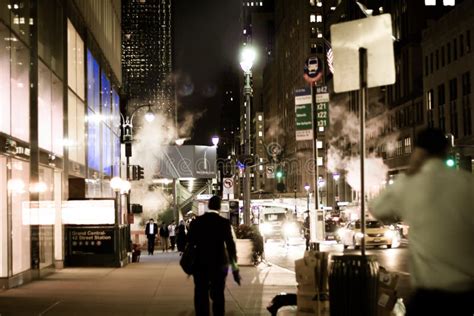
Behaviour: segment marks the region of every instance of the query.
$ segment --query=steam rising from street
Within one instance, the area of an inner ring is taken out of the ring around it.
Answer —
[[[143,216],[145,219],[152,218],[156,218],[160,211],[167,209],[172,201],[172,197],[160,188],[149,189],[152,177],[158,170],[158,163],[164,153],[164,148],[169,145],[174,145],[174,141],[179,137],[188,137],[191,135],[195,121],[202,117],[203,112],[195,114],[186,113],[178,131],[175,125],[175,122],[161,113],[155,113],[155,118],[153,122],[148,122],[143,119],[136,124],[140,128],[134,127],[134,133],[133,154],[130,160],[130,165],[139,165],[143,167],[145,179],[140,181],[133,181],[132,186],[131,203],[143,204]],[[137,115],[136,119],[142,116]]]
[[[345,105],[340,104],[348,100],[342,100],[342,102],[331,107],[331,114],[330,112],[331,123],[330,132],[334,130],[334,134],[339,136],[329,139],[328,157],[328,161],[327,165],[330,172],[338,172],[345,171],[345,177],[348,184],[356,191],[360,192],[360,155],[359,151],[360,137],[360,122],[356,113],[348,111]],[[380,146],[384,146],[387,152],[394,151],[398,135],[391,135],[390,138],[381,136],[388,123],[388,116],[386,112],[381,115],[378,115],[374,118],[367,120],[366,125],[366,148],[376,149]],[[368,151],[365,161],[365,187],[367,194],[373,194],[378,192],[382,187],[388,171],[388,167],[383,162],[382,157],[378,157],[375,152]]]

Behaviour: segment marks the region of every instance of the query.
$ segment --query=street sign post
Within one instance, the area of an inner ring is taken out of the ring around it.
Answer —
[[[316,125],[318,128],[321,127],[325,127],[325,128],[329,126],[329,95],[327,86],[316,86],[316,103],[315,101],[316,107]]]
[[[295,117],[296,129],[295,127],[296,135],[296,141],[313,140],[313,131],[311,91],[307,88],[303,89],[297,89],[295,92]]]
[[[365,164],[365,114],[368,101],[368,88],[386,85],[395,84],[395,71],[392,32],[392,21],[389,13],[334,25],[331,26],[332,48],[334,52],[334,88],[335,92],[343,92],[355,90],[359,90],[360,138],[360,168],[361,180],[360,203],[360,216],[362,237],[361,242],[361,254],[365,257]]]

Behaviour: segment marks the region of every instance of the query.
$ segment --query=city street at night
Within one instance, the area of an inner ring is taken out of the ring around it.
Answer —
[[[284,316],[474,316],[474,252],[468,250],[474,237],[474,0],[0,0],[0,316],[45,315]]]

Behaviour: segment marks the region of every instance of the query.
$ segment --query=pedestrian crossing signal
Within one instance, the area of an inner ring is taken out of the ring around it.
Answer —
[[[132,168],[132,180],[139,180],[144,179],[144,168],[138,165],[133,165]]]
[[[138,175],[137,179],[139,180],[144,179],[144,168],[140,166],[137,166],[137,171]]]

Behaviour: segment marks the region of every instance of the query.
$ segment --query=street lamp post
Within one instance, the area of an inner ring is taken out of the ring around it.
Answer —
[[[251,78],[252,74],[251,69],[256,56],[255,51],[251,47],[245,46],[241,53],[241,59],[240,63],[241,67],[244,72],[245,82],[243,90],[245,98],[246,115],[245,134],[245,154],[246,160],[250,158],[251,134],[251,99],[252,95]],[[248,165],[245,166],[244,183],[244,206],[244,224],[250,225],[250,167]],[[248,162],[246,161],[246,165]]]
[[[307,196],[307,210],[309,213],[310,207],[310,196],[309,194],[310,186],[309,184],[305,184],[304,189],[306,190]]]
[[[216,186],[215,195],[218,195],[219,189],[219,180],[218,171],[217,166],[218,168],[217,162],[215,167],[216,179]],[[219,142],[219,137],[216,135],[214,135],[211,140],[212,140],[212,143],[216,150],[216,162],[217,160],[217,149]]]
[[[320,205],[318,205],[317,208],[319,211],[321,205],[323,205],[322,192],[323,187],[325,186],[325,182],[323,178],[321,177],[319,177],[318,182],[319,197],[319,201]],[[326,207],[327,205],[327,193],[326,195]]]
[[[340,178],[340,174],[338,173],[333,173],[334,187],[333,193],[334,199],[334,205],[337,205],[337,198],[339,194],[339,183],[338,183]]]
[[[295,217],[296,219],[297,213],[297,189],[295,184],[294,189],[294,199],[295,207],[294,211]]]
[[[145,107],[148,107],[148,110],[145,115],[145,119],[147,122],[151,122],[155,119],[155,115],[151,109],[151,104],[141,105],[135,108],[133,112],[129,115],[124,118],[121,113],[123,123],[122,124],[123,138],[126,148],[125,155],[126,153],[126,179],[130,181],[130,175],[129,166],[130,162],[129,159],[132,155],[132,150],[131,146],[133,139],[133,119],[138,110]]]

